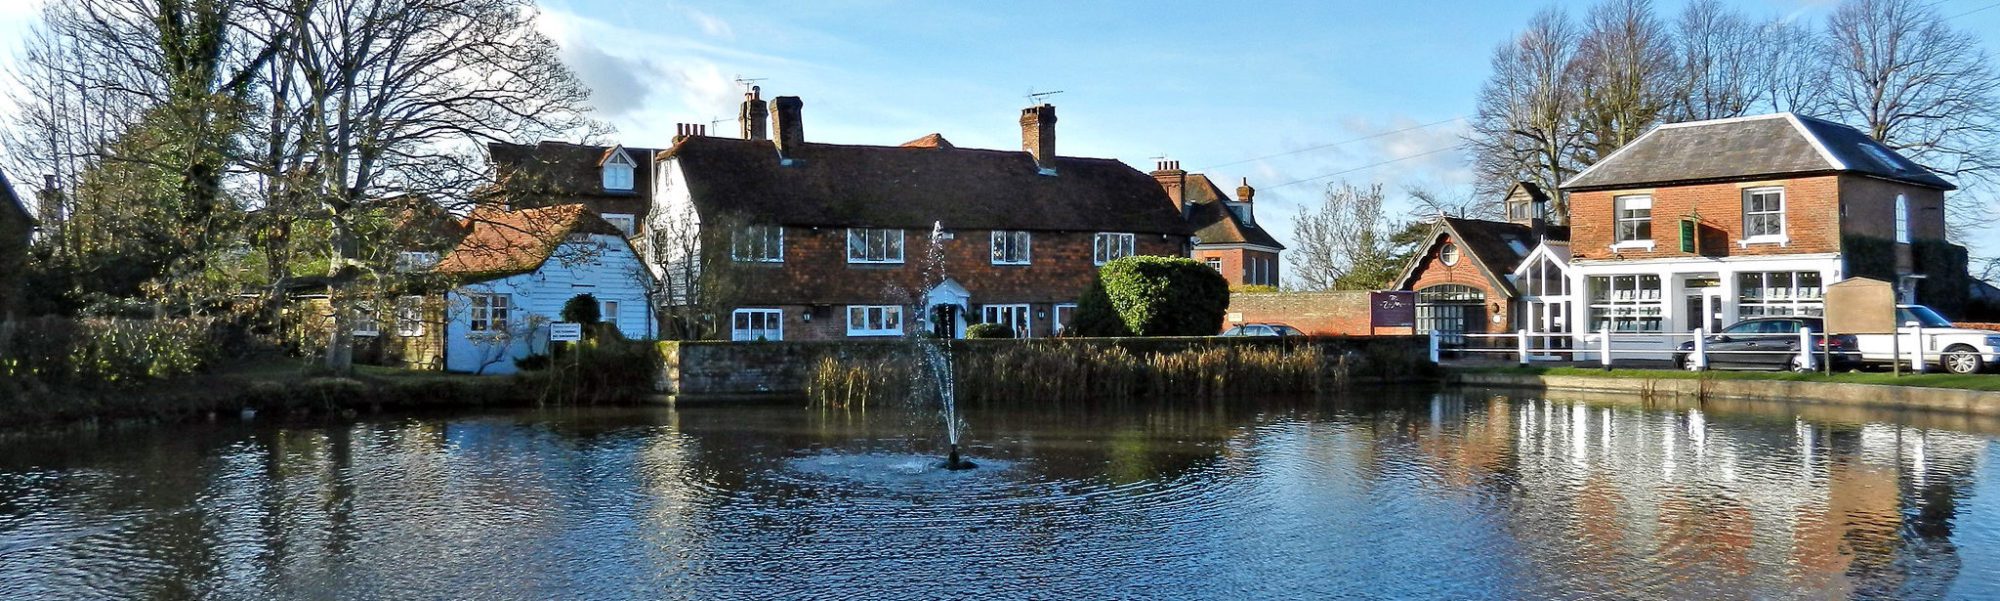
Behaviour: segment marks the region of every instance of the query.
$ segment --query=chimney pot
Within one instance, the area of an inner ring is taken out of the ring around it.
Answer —
[[[1157,169],[1151,173],[1177,208],[1181,209],[1185,217],[1187,210],[1184,198],[1185,183],[1187,172],[1180,169],[1179,160],[1162,160],[1156,163]]]
[[[1255,188],[1251,186],[1247,183],[1247,176],[1241,180],[1243,181],[1236,191],[1237,197],[1239,202],[1246,203],[1252,202],[1255,192]]]
[[[1055,174],[1056,138],[1055,125],[1057,121],[1054,107],[1048,103],[1024,109],[1019,121],[1022,129],[1023,148],[1032,155],[1043,174]]]
[[[803,148],[802,101],[798,96],[780,96],[773,100],[772,129],[779,157],[790,160]]]
[[[750,140],[762,140],[767,139],[766,127],[770,116],[767,103],[761,97],[761,86],[752,86],[746,94],[739,113],[740,134],[743,139]]]

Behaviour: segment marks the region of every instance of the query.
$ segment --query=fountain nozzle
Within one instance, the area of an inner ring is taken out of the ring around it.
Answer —
[[[942,467],[948,470],[966,470],[978,467],[974,463],[964,460],[961,456],[958,445],[952,443],[946,461]]]

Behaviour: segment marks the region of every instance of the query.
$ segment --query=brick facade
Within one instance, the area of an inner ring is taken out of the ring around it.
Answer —
[[[1508,310],[1508,296],[1506,291],[1479,269],[1476,259],[1461,247],[1459,259],[1452,265],[1446,265],[1441,256],[1443,249],[1448,245],[1457,244],[1451,235],[1444,234],[1440,243],[1431,245],[1412,273],[1414,277],[1404,289],[1421,292],[1427,288],[1443,285],[1460,285],[1470,287],[1484,293],[1486,300],[1485,316],[1482,321],[1485,332],[1492,333],[1513,332],[1513,311]],[[1491,318],[1496,315],[1502,317],[1497,323]]]
[[[845,228],[785,227],[783,263],[732,262],[729,289],[732,307],[783,308],[786,340],[820,340],[846,337],[846,307],[850,305],[905,305],[905,328],[916,327],[915,305],[924,300],[923,284],[936,276],[925,274],[930,248],[929,232],[904,230],[904,262],[896,264],[860,264],[847,262]],[[991,304],[1028,304],[1032,321],[1031,336],[1048,336],[1055,332],[1055,305],[1076,303],[1095,277],[1094,232],[1033,231],[1030,235],[1029,265],[993,264],[990,230],[958,230],[942,243],[944,274],[967,291],[967,319],[977,324],[983,306]],[[1185,256],[1186,236],[1134,233],[1134,252],[1141,255]]]
[[[1231,296],[1225,327],[1245,323],[1278,323],[1291,326],[1312,335],[1405,335],[1413,333],[1410,327],[1372,327],[1369,291],[1330,291],[1302,293],[1238,293]]]
[[[1192,253],[1193,258],[1206,264],[1214,265],[1233,289],[1251,285],[1277,286],[1281,279],[1279,253],[1245,248],[1214,248],[1196,247]],[[1262,262],[1253,272],[1253,261]]]
[[[1943,190],[1849,174],[1797,178],[1571,192],[1570,203],[1574,257],[1581,259],[1636,259],[1763,256],[1842,252],[1842,235],[1860,235],[1892,240],[1894,235],[1894,199],[1898,193],[1906,195],[1911,213],[1909,223],[1913,239],[1944,240]],[[1751,188],[1778,188],[1784,190],[1784,243],[1744,243],[1744,194]],[[1611,248],[1615,237],[1614,198],[1628,195],[1650,195],[1652,199],[1652,249]],[[1699,211],[1701,227],[1700,255],[1681,252],[1679,245],[1679,219]],[[1907,249],[1902,250],[1899,264],[1908,266]]]

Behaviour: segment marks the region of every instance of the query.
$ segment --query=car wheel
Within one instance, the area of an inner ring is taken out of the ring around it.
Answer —
[[[1696,372],[1703,371],[1703,367],[1697,364],[1693,355],[1680,355],[1679,362],[1680,367],[1684,370],[1692,372]]]
[[[1941,359],[1942,366],[1945,371],[1955,374],[1975,374],[1983,371],[1985,367],[1983,357],[1974,349],[1962,345],[1948,348]]]
[[[1797,357],[1793,357],[1787,360],[1786,370],[1795,373],[1814,373],[1815,370],[1809,368]]]

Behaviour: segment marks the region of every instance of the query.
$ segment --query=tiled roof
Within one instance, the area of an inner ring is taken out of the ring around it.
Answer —
[[[1542,241],[1536,239],[1530,226],[1515,223],[1441,216],[1436,227],[1398,280],[1398,288],[1406,287],[1420,274],[1419,267],[1433,254],[1428,251],[1447,235],[1459,244],[1462,257],[1469,256],[1494,285],[1511,296],[1516,294],[1505,275],[1513,272],[1534,250]],[[1567,243],[1570,231],[1565,227],[1548,227],[1544,229],[1547,240],[1554,243]]]
[[[576,144],[553,141],[544,141],[534,145],[491,143],[487,147],[495,170],[496,186],[485,193],[502,195],[513,209],[583,202],[599,212],[628,213],[643,217],[650,205],[652,157],[656,149],[626,146],[622,147],[634,164],[633,190],[605,190],[602,180],[602,165],[618,147]]]
[[[1189,207],[1189,222],[1197,229],[1195,233],[1201,244],[1252,244],[1281,250],[1285,248],[1265,228],[1250,226],[1239,222],[1226,208],[1225,203],[1233,199],[1204,174],[1194,173],[1187,176],[1183,189],[1183,200]]]
[[[470,279],[490,279],[534,271],[542,265],[569,234],[576,232],[621,235],[619,230],[594,215],[581,204],[566,204],[511,211],[494,209],[476,210],[465,218],[466,235],[435,267],[435,272]]]
[[[955,147],[939,133],[933,133],[901,144],[900,147],[913,148],[923,148],[954,149]]]
[[[1572,190],[1819,173],[1851,172],[1941,189],[1953,189],[1951,184],[1857,131],[1832,122],[1786,113],[1660,125],[1563,184],[1563,189]]]
[[[32,224],[36,221],[32,214],[21,201],[14,190],[12,184],[7,178],[4,171],[0,171],[0,210],[5,210],[16,213],[23,223]]]
[[[659,161],[677,161],[697,208],[758,222],[800,226],[926,228],[940,222],[948,229],[1001,229],[1189,234],[1191,229],[1154,179],[1114,159],[1055,157],[1055,175],[1042,175],[1028,152],[939,147],[919,148],[808,143],[789,154],[790,165],[782,164],[773,142],[693,136],[659,155]]]

